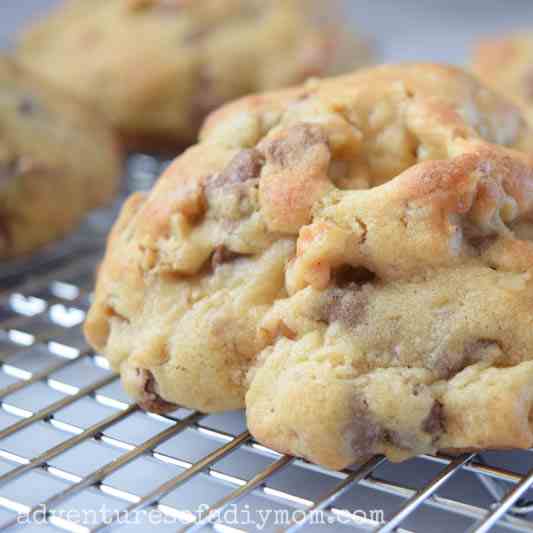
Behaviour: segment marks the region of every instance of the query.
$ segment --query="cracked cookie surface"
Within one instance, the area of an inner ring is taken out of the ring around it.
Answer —
[[[202,120],[212,110],[227,101],[246,94],[288,86],[336,67],[342,42],[328,30],[312,23],[308,15],[310,3],[299,0],[149,0],[71,0],[50,16],[27,31],[20,44],[17,55],[29,68],[47,77],[102,110],[118,129],[127,145],[133,148],[175,148],[194,141]],[[354,42],[349,54],[353,58],[365,59],[364,46]],[[355,59],[348,64],[353,68],[358,64]]]
[[[90,341],[120,371],[127,391],[146,408],[161,411],[180,405],[209,412],[245,407],[250,431],[261,443],[336,469],[380,452],[394,461],[439,450],[527,447],[533,445],[533,240],[533,158],[533,135],[518,111],[460,69],[424,64],[378,67],[347,76],[310,82],[298,88],[248,97],[219,109],[206,121],[198,144],[176,159],[149,194],[136,194],[128,200],[111,235],[85,330]]]
[[[0,259],[30,252],[49,241],[60,237],[73,230],[88,210],[102,205],[110,200],[116,191],[121,170],[121,156],[111,128],[93,111],[25,69],[10,59],[0,57]]]

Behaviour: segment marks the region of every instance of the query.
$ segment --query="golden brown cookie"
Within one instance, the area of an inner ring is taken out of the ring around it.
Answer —
[[[111,129],[102,117],[34,74],[30,73],[10,59],[0,57],[0,259],[26,253],[71,231],[88,211],[109,201],[116,191],[121,170],[120,153]]]
[[[248,93],[283,87],[323,73],[337,62],[339,43],[335,34],[310,22],[309,3],[299,0],[133,0],[72,0],[28,31],[22,40],[18,52],[21,59],[27,66],[95,105],[109,117],[128,145],[134,148],[173,146],[194,143],[200,124],[208,112],[229,100]],[[349,64],[352,68],[365,54],[362,45],[353,42]]]
[[[527,447],[533,445],[533,159],[525,153],[533,148],[533,135],[518,111],[460,69],[424,64],[379,67],[343,77],[310,82],[300,88],[248,97],[212,113],[203,129],[200,142],[174,161],[150,193],[131,196],[113,230],[85,329],[88,339],[121,373],[125,388],[146,409],[165,412],[178,404],[208,412],[246,407],[249,430],[261,443],[336,469],[380,452],[395,461],[441,449]]]
[[[514,102],[522,108],[524,114],[531,124],[533,124],[533,34],[521,33],[499,38],[487,39],[479,43],[474,50],[471,68],[480,78],[483,82]]]

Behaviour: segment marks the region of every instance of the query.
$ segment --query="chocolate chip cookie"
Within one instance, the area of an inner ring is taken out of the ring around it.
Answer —
[[[199,143],[174,161],[150,193],[129,198],[112,233],[85,329],[88,339],[121,373],[125,388],[146,409],[162,412],[181,406],[212,412],[245,407],[250,431],[260,443],[338,469],[377,453],[395,461],[443,449],[527,448],[533,444],[533,163],[533,134],[518,111],[460,69],[428,64],[378,67],[343,77],[311,81],[298,88],[246,97],[213,113],[204,125]]]
[[[119,153],[111,127],[97,114],[39,77],[31,73],[10,59],[0,57],[0,259],[27,253],[49,241],[64,235],[73,229],[89,209],[99,206],[110,200],[117,188],[121,164]]]
[[[474,50],[472,62],[472,70],[489,86],[514,102],[522,108],[524,114],[533,125],[533,33],[520,33],[499,38],[487,39],[479,43]]]
[[[312,23],[309,16],[310,4],[301,0],[96,0],[74,0],[65,3],[59,10],[27,31],[19,47],[19,57],[31,69],[48,77],[71,92],[91,102],[108,116],[130,148],[170,148],[194,142],[201,122],[208,112],[229,100],[244,94],[286,86],[323,73],[337,62],[341,43],[337,35]],[[352,67],[365,56],[364,47],[353,39],[349,56]]]

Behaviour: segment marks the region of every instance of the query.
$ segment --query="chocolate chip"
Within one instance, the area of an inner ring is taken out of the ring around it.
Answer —
[[[133,11],[156,8],[168,10],[169,9],[175,10],[183,8],[191,0],[128,0],[128,5],[129,9]]]
[[[384,430],[382,434],[382,438],[384,442],[388,443],[398,448],[409,450],[413,449],[416,444],[416,434],[412,433],[398,431],[392,430]]]
[[[237,153],[226,167],[220,174],[214,176],[208,180],[208,187],[221,187],[227,185],[243,183],[252,179],[258,178],[264,163],[264,159],[261,153],[255,149],[244,149]]]
[[[433,370],[440,379],[450,379],[468,366],[483,360],[493,360],[499,357],[502,352],[502,348],[498,341],[487,339],[476,339],[463,345],[462,350],[458,351],[451,351],[443,347],[441,351],[433,353],[430,362],[429,368]]]
[[[383,435],[383,431],[379,424],[374,420],[369,411],[368,404],[364,398],[356,397],[352,405],[353,415],[353,419],[351,427],[351,431],[353,435],[351,442],[351,447],[355,455],[358,459],[372,455],[376,445]]]
[[[15,158],[8,161],[0,161],[0,186],[7,185],[8,182],[18,175],[18,159]]]
[[[476,252],[480,255],[482,254],[497,240],[498,236],[497,234],[485,234],[481,233],[479,229],[469,224],[465,224],[463,230],[464,237],[466,241],[471,247]]]
[[[259,177],[264,161],[262,154],[257,149],[244,149],[235,156],[223,173],[227,181],[234,182],[242,182]]]
[[[494,350],[498,350],[500,354],[502,351],[502,347],[498,341],[490,339],[480,339],[467,343],[464,347],[465,364],[473,364],[478,362],[486,356],[489,349],[491,350],[490,356],[495,354]]]
[[[4,249],[8,249],[12,247],[13,243],[13,238],[12,233],[11,226],[9,221],[11,217],[4,213],[0,213],[0,244],[1,242],[0,248]]]
[[[437,400],[435,400],[430,411],[428,415],[422,424],[422,430],[427,433],[433,435],[442,433],[444,430],[444,414],[443,405]]]
[[[354,327],[363,321],[366,315],[368,299],[366,292],[361,290],[361,287],[352,284],[344,288],[335,288],[329,289],[323,294],[319,309],[319,319],[329,324],[338,321],[349,327]]]
[[[331,277],[335,286],[342,288],[346,287],[352,284],[361,285],[373,282],[376,280],[376,274],[362,266],[354,267],[350,265],[343,265],[340,267],[333,270]]]
[[[206,38],[209,35],[213,28],[209,26],[199,26],[190,30],[184,37],[183,41],[185,45],[189,46],[194,45],[200,42]]]
[[[31,173],[33,172],[46,173],[50,171],[44,164],[36,162],[28,156],[19,156],[17,157],[13,157],[8,160],[0,161],[0,187],[8,184],[15,177]]]
[[[160,414],[176,410],[178,406],[161,398],[157,391],[157,385],[154,376],[149,370],[136,368],[137,375],[143,380],[142,392],[144,393],[142,398],[138,403],[143,410]]]
[[[496,235],[491,235],[487,236],[480,236],[468,238],[467,240],[471,247],[475,250],[481,255],[497,240],[498,236]]]
[[[362,290],[364,285],[376,281],[376,274],[362,266],[356,267],[349,265],[343,265],[332,272],[332,280],[335,286],[324,293],[319,314],[320,319],[328,323],[340,321],[349,326],[353,327],[362,321],[365,317],[368,300],[366,290]]]
[[[463,358],[462,354],[455,352],[444,351],[443,349],[431,354],[428,363],[428,369],[433,370],[433,371],[439,379],[450,379],[460,371],[463,367]]]
[[[303,123],[293,126],[287,130],[285,135],[281,138],[274,139],[267,143],[265,150],[269,162],[282,167],[286,167],[297,161],[306,150],[313,146],[320,144],[327,144],[328,140],[327,136],[321,127],[317,125]]]
[[[26,95],[21,98],[18,105],[17,110],[21,115],[29,116],[36,113],[40,110],[40,106],[36,100],[30,95]]]
[[[223,245],[218,245],[215,249],[212,255],[211,260],[211,266],[214,271],[221,265],[232,261],[243,255],[232,251]]]

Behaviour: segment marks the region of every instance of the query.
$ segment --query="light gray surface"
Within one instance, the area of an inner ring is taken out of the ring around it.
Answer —
[[[439,0],[377,0],[365,2],[355,0],[347,3],[354,21],[362,31],[373,38],[385,61],[420,60],[465,63],[472,40],[483,34],[500,32],[533,24],[533,2],[514,0],[443,1]],[[179,466],[158,464],[153,458],[140,458],[106,480],[106,484],[117,489],[142,494],[180,471]],[[100,442],[92,441],[53,460],[52,465],[72,474],[82,476],[121,454],[118,450]],[[291,466],[271,480],[269,487],[312,499],[316,498],[333,487],[333,479]],[[51,0],[0,0],[0,48],[6,48],[12,41],[16,29],[28,18],[37,16],[55,2]],[[193,508],[200,503],[211,503],[229,492],[227,484],[201,475],[164,498],[161,503],[181,508]],[[2,442],[2,449],[29,456],[46,449],[70,436],[59,429],[40,422]],[[34,503],[64,487],[67,483],[39,472],[32,472],[0,490],[0,496],[17,501]],[[193,462],[216,448],[221,442],[188,430],[157,448],[158,452]],[[465,530],[471,520],[446,513],[423,508],[401,526],[425,533],[435,533]],[[422,487],[439,469],[426,461],[415,460],[401,465],[386,465],[378,470],[379,476],[415,488]],[[155,435],[166,426],[158,420],[137,414],[105,431],[107,435],[135,444]],[[336,508],[375,510],[384,506],[388,516],[401,505],[402,500],[363,488],[349,493],[337,501]],[[460,472],[439,494],[487,507],[491,500],[471,473]],[[86,427],[109,415],[114,410],[87,398],[62,411],[56,418],[60,422]],[[252,458],[249,451],[237,451],[216,466],[221,472],[248,479],[272,461],[268,458]],[[16,394],[9,398],[10,404],[20,409],[35,410],[63,397],[64,393],[39,384],[31,387],[31,393]],[[123,501],[92,491],[87,491],[62,505],[63,508],[97,507],[104,502],[112,508],[125,506]],[[84,363],[78,363],[67,372],[58,373],[57,380],[72,386],[83,386],[85,379],[95,379],[94,372],[106,373],[101,369],[83,367]],[[204,425],[237,434],[244,426],[241,413],[209,416]],[[520,472],[531,466],[524,463],[525,456],[514,454],[493,454],[499,465]],[[273,506],[272,501],[254,495],[246,498],[241,504],[266,509]],[[121,401],[128,401],[115,382],[101,390],[102,394]],[[176,528],[141,525],[134,527],[123,527],[119,531],[171,531]],[[35,370],[35,350],[32,357],[21,360],[22,352],[12,359],[19,359],[18,367]],[[18,420],[4,411],[0,411],[0,429]],[[13,378],[0,373],[0,387],[12,382]],[[0,474],[14,466],[1,459]],[[44,359],[56,357],[45,350]],[[0,510],[0,524],[4,519],[5,511]],[[324,530],[317,527],[306,531]]]
[[[33,18],[38,17],[41,13],[45,13],[52,5],[59,3],[55,0],[0,0],[0,48],[6,48],[12,45],[15,34],[18,29]]]
[[[374,0],[365,1],[345,0],[355,22],[365,31],[376,38],[385,61],[428,61],[449,62],[461,64],[466,63],[472,43],[481,36],[503,33],[512,30],[533,27],[533,2],[526,0]]]

